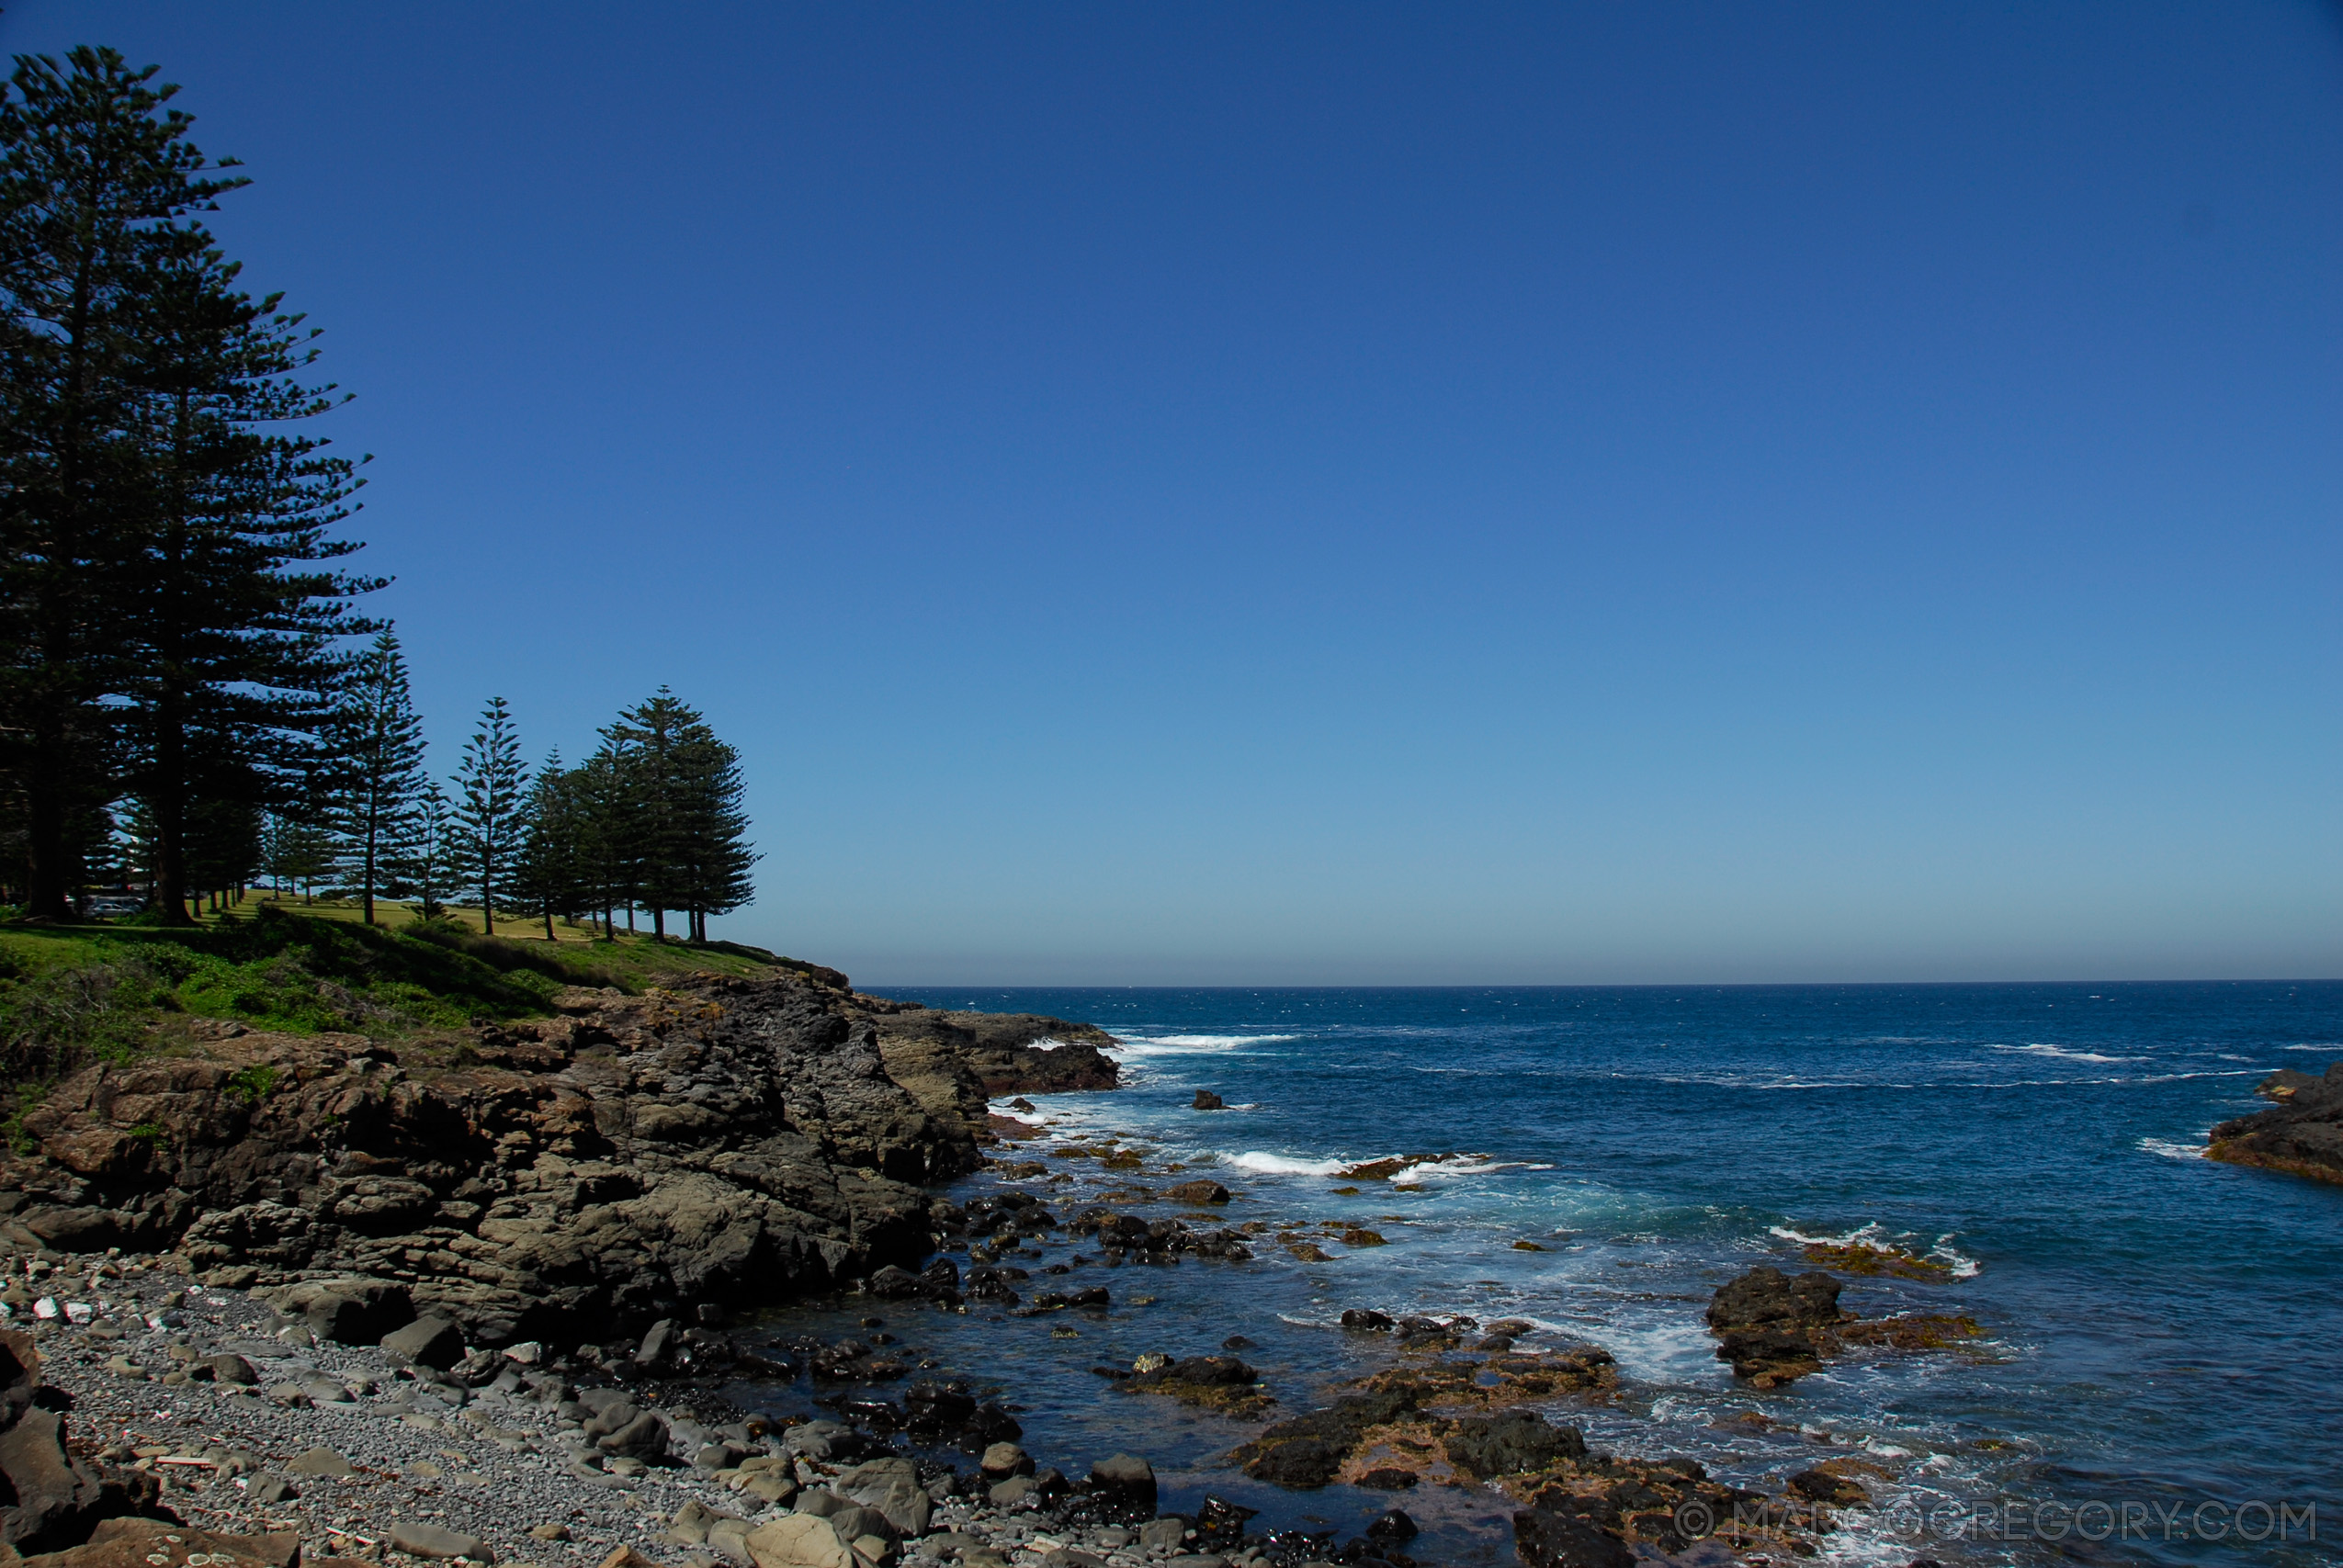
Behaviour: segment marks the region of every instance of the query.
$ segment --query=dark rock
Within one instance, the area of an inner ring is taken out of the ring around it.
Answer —
[[[2331,1182],[2343,1182],[2343,1061],[2337,1061],[2320,1077],[2283,1068],[2262,1081],[2258,1091],[2280,1102],[2275,1108],[2220,1123],[2212,1130],[2205,1153],[2210,1158],[2234,1164],[2253,1166]]]
[[[1291,1487],[1313,1487],[1326,1484],[1369,1427],[1399,1419],[1416,1410],[1416,1395],[1404,1391],[1345,1396],[1325,1409],[1271,1426],[1256,1438],[1234,1450],[1229,1458],[1243,1466],[1250,1476]]]
[[[1376,1490],[1398,1490],[1410,1488],[1418,1483],[1420,1478],[1414,1472],[1394,1467],[1385,1467],[1366,1472],[1358,1476],[1357,1484]]]
[[[1513,1409],[1489,1418],[1461,1419],[1444,1442],[1449,1457],[1459,1467],[1482,1479],[1543,1469],[1557,1461],[1582,1461],[1588,1453],[1582,1434],[1575,1427],[1551,1427],[1542,1416],[1528,1409]]]
[[[1869,1495],[1860,1484],[1849,1479],[1831,1474],[1819,1469],[1810,1469],[1789,1476],[1786,1485],[1790,1491],[1811,1501],[1840,1506],[1862,1506],[1870,1504]]]
[[[1731,1362],[1736,1375],[1770,1388],[1817,1369],[1820,1363],[1821,1336],[1844,1319],[1838,1306],[1839,1283],[1828,1274],[1815,1269],[1792,1279],[1771,1266],[1759,1266],[1717,1290],[1705,1316],[1720,1341],[1718,1358]]]
[[[1379,1331],[1392,1329],[1395,1321],[1388,1315],[1374,1309],[1345,1309],[1341,1315],[1341,1325],[1347,1330]]]
[[[901,1299],[916,1296],[920,1292],[920,1282],[917,1276],[900,1267],[889,1265],[882,1268],[869,1277],[865,1286],[866,1293],[885,1299]]]
[[[1395,1543],[1412,1539],[1418,1534],[1418,1528],[1410,1517],[1403,1511],[1395,1508],[1383,1513],[1366,1526],[1364,1533],[1373,1541]]]
[[[1093,1494],[1119,1506],[1153,1511],[1157,1498],[1157,1480],[1148,1461],[1134,1455],[1117,1454],[1093,1463],[1089,1478]]]
[[[669,1359],[675,1341],[677,1327],[672,1319],[662,1318],[651,1324],[634,1353],[634,1359],[639,1365],[649,1367],[660,1365]]]
[[[1222,1097],[1212,1091],[1201,1089],[1196,1091],[1191,1108],[1199,1111],[1212,1111],[1225,1109],[1226,1103]]]
[[[1839,1284],[1830,1274],[1815,1269],[1792,1279],[1771,1266],[1759,1266],[1718,1289],[1705,1315],[1711,1328],[1783,1323],[1803,1327],[1826,1327],[1839,1321]]]
[[[26,1409],[0,1438],[0,1542],[27,1556],[60,1550],[84,1541],[99,1515],[103,1498],[101,1479],[94,1470],[72,1458],[65,1445],[63,1417],[55,1412],[34,1407]]]
[[[1344,1461],[1344,1452],[1324,1438],[1307,1436],[1257,1445],[1261,1450],[1244,1466],[1247,1476],[1293,1489],[1315,1489],[1331,1482]]]
[[[1512,1516],[1517,1553],[1525,1568],[1633,1568],[1636,1557],[1623,1540],[1580,1519],[1539,1509],[1518,1511]]]
[[[444,1370],[455,1366],[466,1354],[462,1333],[455,1323],[443,1316],[426,1316],[382,1337],[379,1347],[399,1362]]]
[[[410,1293],[403,1284],[378,1279],[355,1277],[306,1281],[263,1294],[279,1314],[300,1319],[318,1337],[349,1345],[377,1345],[384,1336],[413,1321],[414,1315]]]
[[[1200,1179],[1174,1185],[1161,1195],[1167,1201],[1190,1205],[1220,1204],[1230,1201],[1231,1194],[1226,1187],[1217,1181]]]

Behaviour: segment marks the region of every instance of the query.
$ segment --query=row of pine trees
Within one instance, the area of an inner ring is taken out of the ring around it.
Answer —
[[[412,898],[428,917],[454,900],[476,901],[491,931],[498,910],[540,918],[550,940],[556,916],[597,915],[610,935],[616,910],[647,909],[662,939],[668,909],[685,913],[689,939],[706,942],[707,916],[728,913],[753,898],[742,778],[737,751],[665,687],[599,732],[600,746],[582,765],[566,767],[556,750],[532,775],[526,770],[515,717],[501,696],[487,704],[447,787],[425,770],[422,729],[396,637],[386,629],[358,663],[327,727],[326,788],[307,814],[273,813],[258,842],[261,870],[310,886],[321,883],[360,902],[370,924],[379,898]]]
[[[308,429],[347,397],[312,378],[318,332],[274,295],[255,299],[203,221],[245,179],[194,147],[171,88],[108,49],[79,48],[62,60],[20,55],[0,97],[0,893],[32,918],[67,919],[92,882],[137,880],[166,924],[190,922],[189,898],[239,887],[273,864],[360,898],[413,897],[430,911],[453,899],[543,917],[648,908],[663,935],[665,909],[689,910],[692,934],[749,897],[738,756],[666,691],[620,716],[583,765],[524,768],[510,711],[492,702],[449,786],[428,778],[404,664],[390,628],[356,607],[385,580],[349,573],[340,563],[360,546],[336,531],[359,507],[360,467]]]

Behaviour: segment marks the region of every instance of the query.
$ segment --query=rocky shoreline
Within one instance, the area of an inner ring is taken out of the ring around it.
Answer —
[[[643,996],[564,991],[554,1018],[392,1049],[357,1037],[188,1031],[174,1053],[86,1069],[23,1120],[33,1146],[0,1167],[0,1304],[40,1368],[17,1404],[51,1415],[50,1436],[0,1440],[17,1496],[4,1536],[40,1568],[443,1558],[637,1568],[880,1568],[922,1561],[1013,1568],[1410,1568],[1414,1522],[1395,1507],[1358,1534],[1251,1531],[1251,1511],[1214,1497],[1186,1515],[1163,1515],[1144,1458],[1105,1454],[1070,1476],[1027,1459],[1014,1415],[883,1330],[895,1313],[1098,1314],[1114,1303],[1081,1265],[1243,1264],[1272,1246],[1303,1261],[1384,1242],[1370,1230],[1217,1218],[1228,1188],[1113,1139],[1058,1138],[991,1109],[990,1097],[1114,1087],[1111,1036],[1059,1019],[934,1011],[789,972],[757,981],[706,976]],[[1489,1490],[1530,1568],[1602,1567],[1719,1547],[1686,1538],[1679,1520],[1773,1511],[1730,1561],[1782,1562],[1811,1551],[1830,1509],[1869,1505],[1861,1477],[1820,1465],[1772,1497],[1715,1482],[1694,1461],[1606,1455],[1525,1404],[1616,1399],[1616,1370],[1601,1348],[1455,1314],[1397,1319],[1358,1308],[1341,1327],[1388,1348],[1384,1367],[1313,1413],[1283,1410],[1230,1337],[1222,1353],[1095,1368],[1117,1395],[1171,1399],[1261,1427],[1226,1462],[1273,1486]],[[1719,1291],[1708,1314],[1723,1359],[1752,1387],[1773,1388],[1849,1350],[1930,1348],[1967,1332],[1950,1319],[1853,1320],[1828,1275],[1758,1269]],[[859,1337],[780,1342],[736,1333],[739,1313],[817,1293],[868,1303]],[[826,1414],[772,1411],[756,1394],[804,1373]],[[960,1206],[926,1189],[989,1166],[998,1183]],[[1829,1267],[1923,1275],[1928,1260],[1869,1251]],[[1349,1169],[1343,1180],[1385,1181],[1420,1161]],[[1044,1268],[1034,1252],[1067,1243],[1095,1250]],[[1094,1186],[1093,1202],[1061,1218],[1049,1203]]]
[[[2337,1061],[2319,1076],[2282,1068],[2258,1084],[2257,1092],[2277,1102],[2272,1109],[2220,1123],[2209,1134],[2206,1156],[2222,1162],[2274,1169],[2319,1180],[2343,1183],[2343,1061]]]

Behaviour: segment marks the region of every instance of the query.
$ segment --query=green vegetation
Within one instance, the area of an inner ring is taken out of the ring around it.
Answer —
[[[700,947],[639,938],[549,942],[489,936],[446,918],[413,921],[395,931],[283,908],[260,901],[249,914],[191,929],[132,925],[96,927],[0,926],[0,1111],[10,1112],[4,1134],[14,1141],[17,1114],[59,1077],[96,1059],[120,1062],[186,1048],[189,1019],[234,1021],[255,1030],[300,1033],[345,1031],[381,1040],[420,1039],[475,1023],[550,1014],[550,998],[565,986],[612,987],[633,993],[697,970],[761,976],[774,969],[734,943]],[[231,1091],[253,1105],[278,1084],[275,1068],[253,1064],[231,1078]]]

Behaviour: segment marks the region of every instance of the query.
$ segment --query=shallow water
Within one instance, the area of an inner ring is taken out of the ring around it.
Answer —
[[[1736,1483],[1764,1485],[1828,1457],[1866,1454],[1893,1474],[1886,1513],[1846,1516],[1824,1562],[2336,1562],[2343,1529],[2343,1190],[2196,1158],[2211,1124],[2258,1107],[2251,1086],[2277,1066],[2319,1069],[2343,1051],[2343,983],[2173,985],[1267,990],[942,989],[890,992],[941,1007],[1042,1012],[1098,1022],[1124,1040],[1125,1089],[1038,1100],[1050,1128],[1144,1137],[1160,1163],[1175,1161],[1239,1190],[1227,1220],[1356,1220],[1390,1242],[1310,1265],[1264,1245],[1254,1261],[1076,1271],[1114,1292],[1114,1311],[1024,1319],[882,1308],[890,1330],[952,1370],[996,1381],[1020,1410],[1028,1450],[1070,1472],[1117,1449],[1153,1459],[1173,1507],[1213,1492],[1265,1510],[1260,1525],[1353,1529],[1392,1498],[1343,1487],[1291,1495],[1249,1482],[1218,1460],[1255,1428],[1116,1392],[1087,1369],[1155,1350],[1198,1355],[1239,1332],[1284,1408],[1298,1412],[1389,1357],[1378,1339],[1331,1326],[1346,1306],[1521,1317],[1602,1344],[1618,1358],[1625,1399],[1547,1405],[1601,1446],[1636,1455],[1690,1453]],[[1701,1322],[1711,1292],[1755,1261],[1805,1268],[1804,1242],[1853,1236],[1894,1243],[1951,1265],[1941,1281],[1848,1276],[1841,1303],[1869,1318],[1905,1309],[1973,1314],[1988,1334],[1966,1351],[1852,1358],[1770,1394],[1735,1385]],[[1416,1554],[1434,1562],[1511,1561],[1498,1500],[1421,1486],[1399,1499],[1428,1530]],[[2319,1545],[2249,1506],[2240,1522],[2258,1541],[2189,1540],[2202,1503],[2316,1507]],[[1341,1196],[1331,1171],[1361,1158],[1453,1151],[1464,1156]],[[1065,1219],[1114,1174],[1072,1161],[1073,1184],[1026,1181]],[[859,1301],[775,1316],[775,1331],[838,1333],[874,1308]],[[2031,1537],[2029,1508],[2087,1507],[2055,1545]],[[1187,1110],[1198,1088],[1222,1094],[1230,1111]],[[1772,1418],[1771,1431],[1723,1421],[1752,1410]]]

